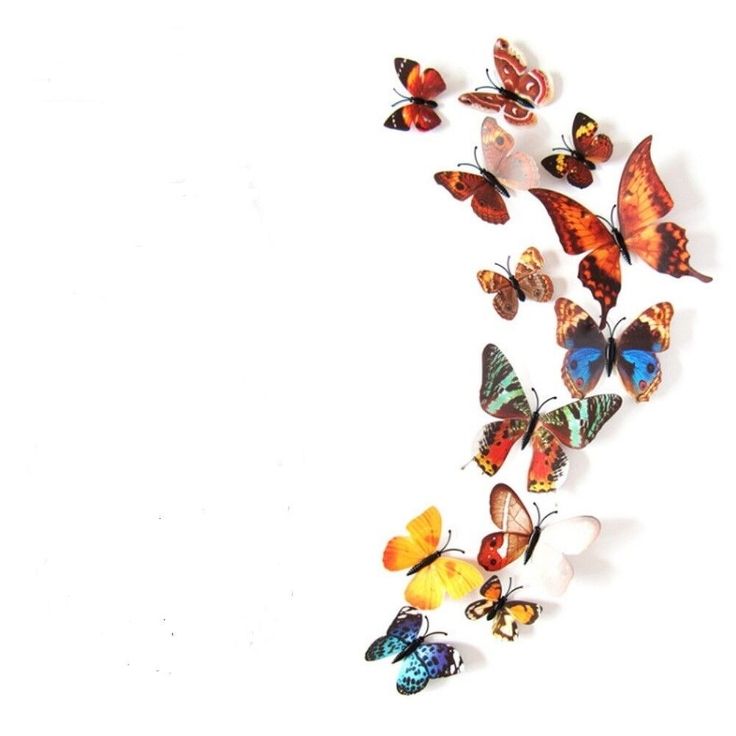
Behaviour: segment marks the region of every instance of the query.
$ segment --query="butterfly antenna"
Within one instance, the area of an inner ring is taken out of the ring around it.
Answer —
[[[571,148],[567,143],[564,137],[564,135],[561,135],[562,142],[564,147],[556,147],[551,150],[556,151],[563,151],[572,152]]]
[[[475,458],[472,458],[468,461],[463,465],[462,465],[460,469],[463,470],[469,465],[473,462],[474,462]]]
[[[477,169],[480,171],[484,170],[481,167],[478,162],[477,151],[478,147],[476,146],[474,149],[474,154],[475,164],[466,162],[462,163],[458,163],[458,167],[464,165],[472,167]]]
[[[524,585],[521,585],[511,588],[512,582],[510,578],[509,583],[509,588],[506,593],[505,596],[506,597],[510,596],[513,593],[518,590],[523,589]]]
[[[541,411],[542,407],[547,403],[548,403],[553,400],[556,400],[557,398],[556,396],[552,396],[545,400],[542,404],[537,407],[536,411]]]
[[[600,220],[610,227],[612,231],[614,226],[613,227],[612,221],[608,219],[601,215],[596,215],[596,218]],[[615,205],[614,208],[615,210]]]
[[[511,274],[509,267],[504,265],[497,262],[495,262],[494,265],[497,266],[503,270],[510,276]],[[510,264],[510,256],[507,262],[507,264]]]
[[[536,407],[534,411],[537,412],[539,408],[539,398],[535,388],[533,386],[531,389],[535,397]]]
[[[617,208],[617,206],[615,203],[612,207],[610,217],[610,219],[612,227],[613,227],[613,217],[614,213]]]
[[[542,523],[548,518],[553,515],[558,513],[558,510],[553,510],[540,519],[539,524],[537,525],[541,526]]]
[[[437,635],[441,635],[448,636],[448,633],[443,631],[432,631],[434,632],[429,632],[425,634],[424,634],[423,638],[425,638],[425,639],[430,636]]]
[[[404,95],[395,88],[393,88],[393,91],[401,98],[395,102],[391,105],[391,107],[395,107],[397,105],[410,99],[410,98]]]
[[[621,322],[625,321],[626,317],[621,317],[612,328],[608,322],[606,322],[607,328],[608,326],[610,337],[612,338],[618,326]]]
[[[460,554],[465,554],[465,551],[460,549],[454,548],[448,548],[449,543],[450,543],[452,531],[448,529],[448,537],[447,541],[443,547],[439,550],[441,554],[452,551],[462,553]]]
[[[510,256],[511,255],[507,256],[507,264],[506,269],[508,274],[511,275],[510,264]]]
[[[475,88],[475,91],[479,91],[485,89],[489,89],[499,90],[499,86],[494,82],[491,76],[488,68],[485,69],[486,76],[489,82],[489,85],[483,85]]]

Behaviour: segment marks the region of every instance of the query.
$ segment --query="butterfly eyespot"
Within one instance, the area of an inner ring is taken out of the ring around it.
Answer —
[[[646,389],[647,385],[647,382],[644,380],[640,380],[639,383],[639,389],[642,390]]]
[[[500,146],[501,144],[502,146],[505,140],[504,136],[500,135],[495,139],[495,143]]]
[[[577,360],[573,360],[572,362],[571,360],[570,367],[574,370],[576,370],[578,366],[578,362]]]
[[[575,382],[578,388],[581,388],[583,385],[583,379],[581,378],[577,378]],[[576,367],[575,365],[573,368]]]
[[[648,373],[651,374],[655,371],[655,367],[653,363],[648,363],[646,368]]]

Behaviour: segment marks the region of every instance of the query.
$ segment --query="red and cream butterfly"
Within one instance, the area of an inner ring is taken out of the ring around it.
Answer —
[[[464,553],[462,549],[448,549],[451,531],[444,547],[438,549],[441,533],[441,515],[433,505],[407,524],[408,536],[397,536],[388,541],[383,554],[383,564],[386,569],[395,571],[409,568],[406,574],[415,576],[405,589],[405,599],[413,606],[420,609],[435,609],[441,604],[446,593],[456,600],[482,585],[483,576],[472,564],[460,559],[442,556],[449,551]]]
[[[534,247],[529,247],[523,252],[513,274],[510,268],[510,256],[505,267],[499,263],[494,264],[506,272],[505,276],[496,272],[488,270],[482,270],[477,273],[477,278],[482,289],[487,293],[494,293],[493,305],[497,313],[504,319],[511,320],[517,314],[519,303],[525,301],[527,297],[533,301],[542,302],[549,301],[552,297],[554,288],[551,279],[545,274],[540,272],[544,262],[540,252]]]
[[[396,71],[409,96],[403,95],[397,90],[393,89],[401,98],[393,106],[406,102],[407,104],[391,114],[384,122],[385,127],[404,131],[409,130],[412,124],[420,131],[428,131],[438,126],[442,122],[435,110],[437,104],[433,99],[447,88],[439,72],[429,67],[422,74],[419,64],[412,60],[404,58],[395,58],[394,63]]]
[[[539,171],[536,163],[532,157],[521,151],[512,151],[514,144],[514,138],[500,127],[493,118],[488,117],[483,120],[481,131],[481,146],[485,165],[481,166],[477,158],[477,146],[474,153],[475,163],[462,163],[457,166],[467,165],[476,168],[480,175],[461,171],[444,171],[436,173],[434,177],[436,182],[444,187],[457,199],[463,201],[472,196],[471,206],[476,215],[485,221],[494,224],[502,224],[508,221],[509,215],[503,197],[510,198],[510,190],[527,190],[536,186],[539,180]]]
[[[553,150],[565,152],[548,156],[543,159],[541,164],[549,173],[557,178],[562,178],[566,176],[569,183],[578,188],[586,188],[594,181],[591,171],[595,170],[597,164],[603,163],[609,160],[613,151],[613,144],[608,136],[597,133],[598,127],[597,122],[582,112],[578,112],[575,117],[572,128],[572,139],[574,148],[570,147],[562,136],[564,148],[554,148]]]
[[[575,573],[566,555],[577,555],[585,551],[599,535],[601,524],[594,516],[577,516],[543,526],[544,521],[557,511],[551,512],[542,518],[536,505],[538,520],[534,525],[526,508],[512,489],[504,484],[496,484],[490,494],[490,512],[493,522],[501,531],[491,533],[482,539],[477,559],[480,565],[488,571],[496,572],[523,555],[523,564],[530,564],[529,571],[531,576],[551,593],[557,595],[563,594]]]
[[[523,55],[503,38],[498,38],[494,47],[494,63],[501,81],[500,85],[495,83],[486,68],[490,86],[477,87],[474,92],[464,93],[459,98],[459,102],[484,111],[503,112],[505,120],[509,123],[517,125],[530,125],[536,123],[536,117],[533,111],[535,107],[551,102],[553,95],[553,89],[550,77],[539,69],[529,69]],[[489,88],[491,92],[481,91]]]
[[[468,619],[475,620],[483,618],[493,622],[492,631],[494,636],[511,641],[515,640],[518,636],[518,623],[529,625],[535,622],[542,611],[542,606],[534,603],[516,600],[510,601],[510,595],[524,586],[511,587],[511,579],[506,594],[502,593],[502,586],[498,576],[494,575],[486,581],[480,589],[480,594],[484,597],[467,606],[465,614]]]

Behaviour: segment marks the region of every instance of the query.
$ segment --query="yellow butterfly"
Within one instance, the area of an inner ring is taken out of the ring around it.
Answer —
[[[394,571],[410,568],[406,575],[415,575],[405,590],[405,599],[413,606],[420,609],[433,609],[439,607],[446,593],[457,600],[480,586],[484,577],[471,563],[455,558],[445,558],[441,556],[450,551],[465,552],[457,549],[448,549],[451,533],[449,531],[447,542],[443,548],[437,549],[441,532],[441,515],[433,505],[406,525],[410,536],[393,537],[387,544],[383,554],[383,564],[386,569]]]

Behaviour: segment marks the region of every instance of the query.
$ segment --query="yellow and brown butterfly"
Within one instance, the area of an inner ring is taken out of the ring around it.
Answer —
[[[408,569],[407,575],[415,575],[404,592],[406,601],[418,609],[435,609],[441,604],[446,593],[455,599],[461,598],[481,585],[484,576],[471,563],[455,558],[442,556],[448,551],[465,552],[461,550],[448,548],[451,532],[444,547],[438,549],[441,532],[441,515],[433,505],[407,524],[408,536],[397,536],[388,541],[383,554],[384,568],[393,571]]]
[[[466,608],[465,614],[468,619],[475,620],[485,617],[488,621],[493,621],[492,632],[494,636],[511,641],[518,637],[518,623],[528,625],[534,623],[542,611],[542,607],[538,604],[522,601],[509,601],[509,596],[524,586],[511,587],[511,579],[506,594],[502,594],[502,586],[498,577],[494,575],[485,582],[479,592],[485,597],[472,603]]]
[[[477,278],[482,289],[487,293],[496,293],[492,303],[496,311],[503,319],[510,320],[516,316],[520,300],[525,301],[527,297],[538,302],[546,302],[552,298],[554,289],[551,279],[545,274],[541,272],[544,262],[540,252],[534,247],[529,247],[522,254],[513,274],[510,268],[510,256],[505,267],[499,263],[494,264],[505,270],[506,276],[490,270],[482,270],[477,273]]]

